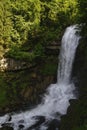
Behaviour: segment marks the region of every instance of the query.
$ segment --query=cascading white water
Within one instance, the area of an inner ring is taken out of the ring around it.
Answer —
[[[62,43],[60,55],[59,60],[58,75],[57,82],[56,84],[52,84],[48,87],[47,92],[44,96],[41,104],[40,104],[35,108],[25,112],[17,113],[11,115],[12,118],[11,121],[8,121],[9,117],[9,114],[6,115],[2,117],[0,117],[0,127],[2,127],[2,124],[6,124],[11,126],[15,129],[13,130],[19,130],[19,125],[25,126],[21,129],[23,130],[26,130],[36,123],[38,121],[38,117],[45,117],[45,119],[43,123],[39,124],[38,129],[39,130],[47,130],[48,126],[47,123],[54,119],[60,120],[61,116],[61,115],[66,114],[68,106],[70,105],[69,102],[70,99],[75,99],[76,97],[73,91],[75,90],[74,84],[72,83],[70,83],[71,74],[73,61],[74,59],[76,49],[78,45],[78,42],[80,38],[80,36],[76,35],[77,27],[78,26],[71,26],[67,28],[64,35],[62,39]],[[34,129],[32,126],[31,130],[36,130],[36,126]],[[57,127],[56,130],[58,130]]]
[[[62,39],[62,42],[60,55],[59,59],[60,63],[59,61],[58,72],[58,79],[57,77],[58,83],[64,83],[62,82],[67,83],[69,84],[71,76],[72,66],[74,59],[76,49],[79,43],[80,36],[77,36],[76,33],[76,29],[77,31],[76,27],[78,26],[74,25],[76,26],[72,26],[67,28],[65,33]]]

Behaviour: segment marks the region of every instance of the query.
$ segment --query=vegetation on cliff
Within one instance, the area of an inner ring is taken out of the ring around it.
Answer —
[[[37,55],[41,57],[41,53],[43,53],[42,48],[44,48],[53,41],[57,41],[61,39],[61,36],[65,27],[69,25],[74,24],[76,20],[76,16],[78,12],[77,3],[77,1],[75,0],[72,3],[72,0],[63,0],[65,1],[59,0],[53,0],[47,1],[37,0],[23,0],[19,1],[11,0],[1,0],[0,3],[0,50],[1,50],[3,54],[7,53],[6,56],[7,56],[18,59],[27,59],[31,57],[31,59],[35,58]],[[36,55],[37,52],[36,52],[38,48],[38,55],[37,53]]]

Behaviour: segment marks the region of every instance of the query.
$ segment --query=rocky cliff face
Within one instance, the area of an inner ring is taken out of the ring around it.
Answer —
[[[23,108],[31,106],[41,101],[41,96],[45,91],[48,86],[52,83],[56,82],[56,76],[58,65],[58,56],[56,55],[50,55],[52,56],[47,56],[45,59],[47,60],[38,60],[37,59],[36,64],[32,65],[26,62],[19,61],[11,59],[5,59],[5,58],[1,60],[0,68],[2,71],[6,70],[6,72],[0,72],[0,114],[8,112],[17,110]],[[17,70],[21,70],[20,71],[16,71]],[[14,70],[16,70],[15,71],[11,71]],[[31,68],[29,68],[30,67],[31,65]],[[25,68],[29,67],[26,69]],[[24,68],[25,70],[23,70]],[[7,71],[8,70],[10,71]]]
[[[21,70],[29,68],[33,66],[34,65],[28,62],[22,61],[21,61],[10,58],[6,58],[2,57],[4,58],[0,59],[0,71],[10,71]]]

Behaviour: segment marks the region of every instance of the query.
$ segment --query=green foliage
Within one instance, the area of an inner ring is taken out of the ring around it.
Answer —
[[[13,58],[17,60],[23,60],[32,62],[35,58],[40,57],[44,57],[44,49],[42,45],[41,44],[37,44],[34,49],[33,51],[24,51],[20,48],[17,47],[19,46],[12,46],[8,53],[5,55],[8,57]]]
[[[78,23],[80,23],[84,24],[81,35],[87,39],[87,1],[85,0],[78,0],[78,10],[79,8],[78,17]]]
[[[87,1],[85,0],[78,0],[78,10],[79,8],[78,17],[78,23],[81,23],[83,25],[82,28],[81,34],[83,39],[82,40],[81,42],[83,46],[82,49],[85,49],[83,51],[84,57],[83,58],[85,62],[84,61],[85,67],[86,69],[87,67]]]
[[[40,16],[40,8],[41,10],[39,0],[38,1],[32,0],[34,1],[29,0],[25,1],[23,0],[20,2],[21,1],[11,2],[11,8],[13,16],[12,18],[13,24],[14,34],[18,35],[18,38],[17,39],[14,39],[14,35],[13,35],[12,39],[13,37],[15,43],[15,40],[17,40],[16,42],[21,45],[25,43],[28,38],[28,32],[30,32],[34,29],[35,29],[39,26]],[[21,3],[22,1],[22,5]]]
[[[87,126],[81,126],[79,127],[74,128],[71,130],[87,130]]]
[[[35,56],[38,57],[44,56],[44,49],[42,45],[41,44],[37,44],[35,47],[34,52]]]
[[[6,1],[1,0],[0,3],[0,46],[1,46],[5,49],[8,47],[10,42],[11,42],[11,38],[12,24],[11,17],[10,6],[9,1],[5,0]]]
[[[33,59],[35,58],[34,52],[27,52],[15,49],[12,50],[12,48],[7,55],[8,57],[13,58],[17,60],[21,60],[30,61],[30,62],[34,60]]]
[[[85,23],[87,23],[87,16],[86,18],[87,10],[87,1],[85,0],[78,0],[79,13],[79,18],[80,22]]]
[[[45,1],[39,0],[20,0],[15,1],[9,0],[1,0],[0,3],[0,43],[1,49],[3,46],[4,52],[3,50],[4,53],[8,51],[9,51],[9,55],[13,56],[13,50],[15,50],[12,46],[19,48],[19,52],[21,47],[23,51],[24,50],[26,50],[23,48],[31,48],[33,52],[36,47],[38,43],[39,44],[41,44],[41,46],[45,46],[50,43],[56,39],[56,40],[60,39],[60,38],[65,27],[76,22],[76,16],[78,12],[78,9],[76,8],[77,4],[77,1],[75,0],[72,3],[72,0],[52,0],[48,1],[44,0]],[[21,53],[23,52],[23,56],[22,54],[18,54],[21,59],[23,58],[21,57],[27,57],[27,53],[26,55],[22,50]],[[39,47],[40,45],[38,47],[38,52],[40,48]],[[11,53],[12,51],[12,55]]]
[[[54,75],[56,73],[57,67],[56,65],[52,64],[46,64],[41,72],[43,75]]]
[[[7,93],[6,88],[6,84],[4,79],[3,74],[0,73],[0,107],[2,107],[8,103],[7,97],[6,94]]]
[[[41,73],[42,74],[48,76],[46,75],[51,75],[49,76],[53,75],[52,76],[56,74],[58,65],[57,64],[57,57],[55,57],[56,59],[56,64],[54,58],[54,57],[51,56],[50,58],[46,58],[47,60],[47,61],[40,71]]]

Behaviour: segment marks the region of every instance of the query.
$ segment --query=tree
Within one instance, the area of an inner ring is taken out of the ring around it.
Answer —
[[[83,0],[78,0],[78,5],[79,11],[78,18],[78,22],[84,24],[82,32],[82,36],[83,34],[84,36],[87,40],[87,1]]]
[[[0,3],[0,46],[1,46],[5,49],[7,49],[11,41],[11,36],[12,26],[11,17],[10,8],[9,1],[5,0],[6,1],[1,0]]]
[[[16,1],[11,3],[13,18],[12,17],[13,25],[14,32],[13,39],[14,43],[15,41],[20,45],[24,44],[27,41],[28,37],[28,32],[31,32],[31,34],[33,29],[37,29],[39,25],[40,21],[40,12],[41,8],[40,5],[40,1],[38,0],[37,1],[33,0],[32,1],[30,0],[23,0],[20,2],[21,1]],[[15,34],[16,32],[16,36],[15,38]]]

